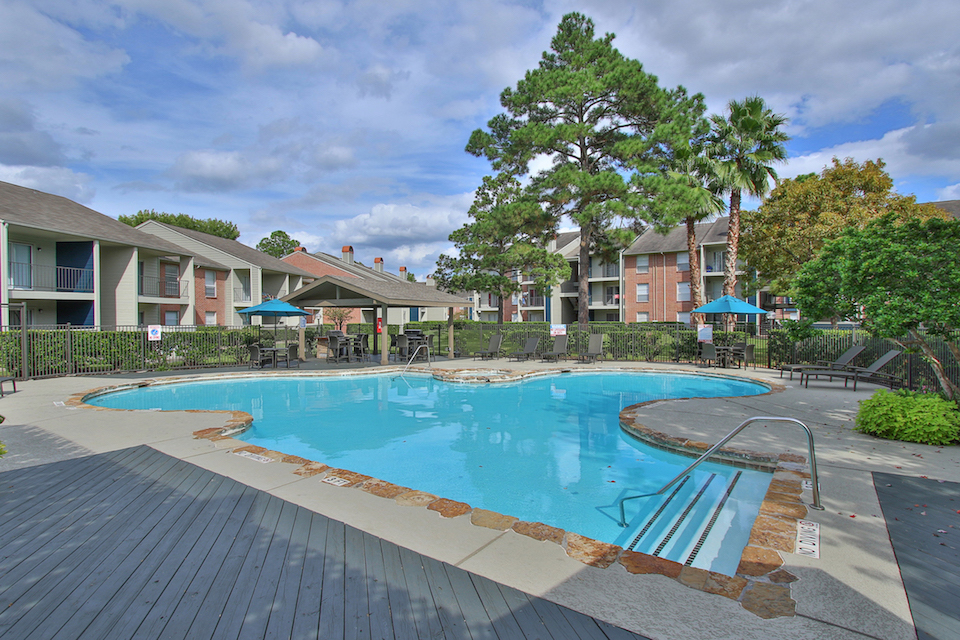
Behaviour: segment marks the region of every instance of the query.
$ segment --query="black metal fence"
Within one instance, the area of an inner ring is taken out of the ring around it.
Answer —
[[[272,343],[272,335],[257,325],[238,327],[162,327],[159,340],[152,340],[147,327],[83,327],[57,326],[4,327],[0,332],[0,374],[22,378],[133,371],[157,371],[247,364],[248,345],[258,342]],[[575,324],[564,326],[569,357],[586,351],[590,334],[603,334],[603,360],[695,364],[699,348],[696,330],[679,323],[630,324],[597,322],[584,327]],[[713,327],[713,343],[722,346],[745,342],[753,345],[756,366],[778,369],[783,363],[811,363],[834,360],[855,343],[866,347],[854,363],[865,367],[895,346],[891,341],[875,338],[861,330],[830,330],[798,343],[791,340],[785,330],[758,330],[756,325],[746,324],[725,332],[720,324]],[[556,327],[545,323],[506,323],[455,322],[454,356],[468,356],[487,347],[492,334],[503,335],[502,353],[521,352],[527,338],[539,337],[539,352],[551,351]],[[931,365],[919,354],[908,352],[885,367],[885,371],[899,376],[911,388],[939,388]],[[930,336],[928,340],[953,382],[960,384],[960,364],[953,357],[943,339]],[[438,355],[447,355],[447,322],[410,322],[406,326],[435,335]],[[307,353],[314,353],[316,337],[332,326],[307,327]],[[350,324],[347,333],[376,333],[371,324]],[[388,326],[389,333],[399,332],[399,326]],[[951,338],[960,341],[960,331]]]

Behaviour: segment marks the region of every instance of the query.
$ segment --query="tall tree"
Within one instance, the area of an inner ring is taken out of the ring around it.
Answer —
[[[931,204],[919,205],[912,195],[905,196],[893,193],[893,179],[885,172],[883,159],[858,163],[851,158],[841,161],[834,157],[831,166],[824,168],[820,174],[809,174],[785,180],[774,189],[757,211],[743,211],[741,254],[745,262],[758,272],[758,286],[768,286],[775,295],[788,295],[793,279],[804,264],[812,260],[828,240],[838,237],[846,228],[862,228],[870,221],[892,212],[900,220],[910,219],[947,218],[948,213]]]
[[[553,166],[531,177],[530,188],[555,221],[566,215],[580,228],[578,321],[588,323],[588,267],[592,251],[621,248],[633,238],[646,211],[657,201],[650,194],[661,186],[666,163],[676,147],[687,145],[704,109],[701,95],[689,97],[682,87],[669,91],[659,88],[656,77],[643,71],[641,63],[626,58],[612,46],[613,33],[595,39],[593,22],[579,13],[564,15],[548,52],[544,52],[538,68],[528,71],[514,89],[506,88],[501,95],[501,104],[507,112],[490,119],[487,130],[474,131],[466,151],[489,158],[494,169],[522,175],[528,173],[531,159],[548,158]]]
[[[170,225],[202,232],[233,240],[237,239],[240,233],[235,223],[214,218],[206,219],[199,219],[183,214],[173,214],[151,210],[141,210],[132,216],[122,215],[118,217],[119,221],[134,227],[148,220],[154,220]]]
[[[300,245],[299,241],[291,237],[284,231],[280,230],[276,230],[267,237],[262,239],[256,246],[256,249],[279,259],[295,250]]]
[[[705,303],[702,286],[702,272],[699,252],[697,248],[696,225],[717,214],[722,213],[725,207],[720,194],[721,189],[716,171],[716,164],[702,153],[702,149],[689,148],[676,153],[673,171],[669,173],[670,178],[681,188],[672,200],[681,206],[681,220],[685,227],[693,307],[698,308]],[[692,314],[691,318],[692,324],[700,324],[704,318],[703,314]],[[673,221],[673,217],[668,215],[667,220]]]
[[[554,221],[535,200],[526,195],[516,177],[501,173],[495,176],[485,176],[468,215],[473,220],[449,235],[460,254],[454,257],[440,254],[434,276],[439,288],[450,291],[475,291],[494,294],[498,297],[498,323],[503,323],[503,299],[513,293],[521,291],[518,279],[510,277],[520,272],[534,275],[536,286],[545,290],[555,285],[569,273],[569,265],[563,257],[548,250],[545,242],[555,231]]]
[[[906,348],[919,350],[933,369],[945,396],[952,399],[960,399],[960,389],[947,375],[942,356],[933,346],[931,337],[942,339],[955,361],[960,362],[960,348],[954,335],[960,324],[960,232],[960,221],[934,218],[923,221],[917,219],[901,220],[896,213],[889,213],[859,229],[851,227],[838,237],[826,243],[816,259],[805,264],[795,278],[793,290],[794,300],[803,313],[813,318],[838,317],[858,320],[875,335],[889,339]]]
[[[728,104],[727,115],[715,114],[711,116],[711,134],[707,149],[708,155],[716,161],[717,171],[723,190],[729,194],[729,224],[723,290],[724,295],[735,295],[740,233],[740,217],[741,199],[743,192],[756,197],[762,197],[769,191],[769,178],[778,179],[773,164],[787,158],[784,143],[790,138],[779,128],[787,122],[786,117],[774,113],[759,96],[752,96],[740,101],[733,100]]]

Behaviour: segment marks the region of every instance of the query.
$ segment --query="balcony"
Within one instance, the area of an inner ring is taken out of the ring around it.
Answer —
[[[544,296],[537,296],[523,295],[520,300],[520,306],[525,307],[545,307],[545,300]]]
[[[168,298],[178,298],[187,296],[187,286],[189,281],[172,278],[159,278],[147,276],[141,276],[139,279],[139,295],[147,297]]]
[[[244,303],[251,302],[252,298],[251,291],[248,289],[238,288],[234,288],[234,303]]]
[[[27,263],[9,262],[9,285],[11,289],[24,290],[87,293],[94,293],[94,271],[90,269],[57,266],[37,265]]]

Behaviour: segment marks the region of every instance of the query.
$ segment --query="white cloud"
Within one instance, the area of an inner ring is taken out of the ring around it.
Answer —
[[[6,182],[59,195],[82,204],[90,204],[96,193],[91,176],[64,168],[52,167],[8,166],[0,165],[0,181]]]
[[[937,190],[937,200],[955,200],[960,199],[960,182],[946,187],[942,189]]]

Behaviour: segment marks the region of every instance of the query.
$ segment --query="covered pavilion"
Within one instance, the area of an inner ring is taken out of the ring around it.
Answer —
[[[470,306],[469,301],[465,298],[440,291],[424,284],[400,281],[388,282],[362,278],[350,278],[326,275],[286,296],[282,300],[302,308],[342,307],[349,308],[374,309],[376,317],[383,320],[383,336],[387,335],[388,308],[431,307],[448,307],[448,347],[452,358],[454,351],[453,308]],[[389,342],[380,339],[379,346],[382,364],[388,364]]]

